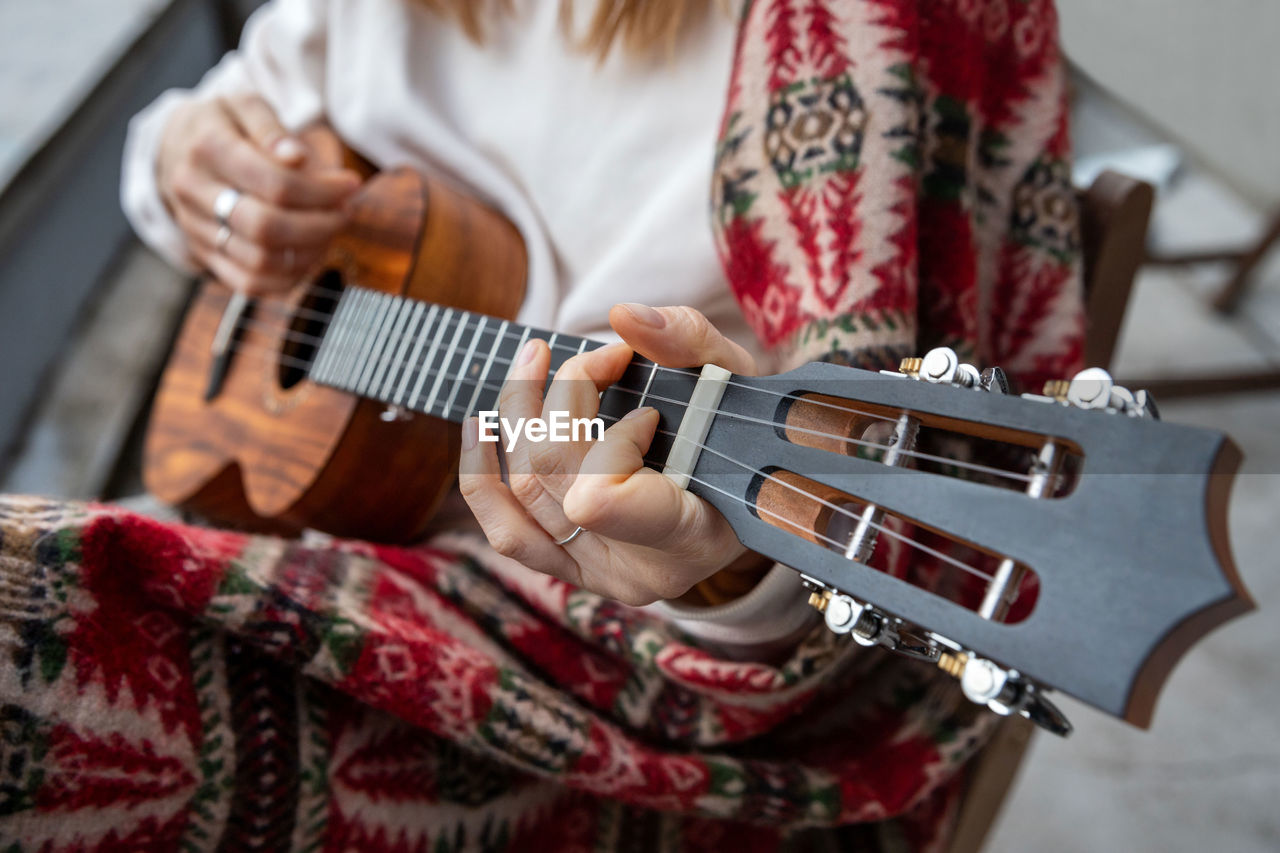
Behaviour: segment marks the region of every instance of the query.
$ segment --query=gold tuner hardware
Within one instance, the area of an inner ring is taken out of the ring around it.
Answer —
[[[1065,402],[1067,398],[1067,394],[1071,383],[1069,380],[1057,379],[1059,380],[1050,380],[1045,383],[1043,390],[1043,396],[1050,397],[1060,402]]]
[[[960,678],[968,661],[968,654],[961,652],[943,652],[939,657],[937,663],[938,667],[950,675],[956,678]]]
[[[808,604],[819,612],[825,612],[831,597],[831,590],[816,591],[811,593],[808,600]]]
[[[908,357],[902,359],[899,366],[899,372],[914,377],[918,376],[924,360],[920,357]]]

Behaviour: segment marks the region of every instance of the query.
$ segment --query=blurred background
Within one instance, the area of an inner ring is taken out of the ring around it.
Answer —
[[[1216,632],[1177,667],[1158,707],[1153,731],[1144,734],[1063,698],[1077,731],[1069,740],[1037,736],[988,844],[992,851],[1183,850],[1275,851],[1280,844],[1280,664],[1274,654],[1280,573],[1275,571],[1280,513],[1280,166],[1280,4],[1273,0],[1058,0],[1064,46],[1073,66],[1076,181],[1084,189],[1106,168],[1142,179],[1156,187],[1156,203],[1111,371],[1121,380],[1155,388],[1165,419],[1227,430],[1244,449],[1246,462],[1232,499],[1232,539],[1239,567],[1262,610]],[[140,493],[139,444],[147,403],[190,291],[190,284],[135,244],[116,202],[120,155],[127,118],[167,87],[192,84],[234,40],[255,0],[0,0],[0,364],[4,365],[0,406],[0,489],[78,498],[115,498]]]

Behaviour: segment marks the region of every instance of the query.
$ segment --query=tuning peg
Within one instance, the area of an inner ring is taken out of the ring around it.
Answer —
[[[934,384],[952,384],[967,388],[977,387],[980,383],[980,376],[976,368],[970,364],[960,363],[954,350],[948,347],[936,347],[928,352],[922,359],[918,372],[919,378]]]
[[[1005,373],[1000,367],[989,367],[981,372],[979,380],[980,387],[985,391],[1007,395],[1010,391],[1009,383]]]

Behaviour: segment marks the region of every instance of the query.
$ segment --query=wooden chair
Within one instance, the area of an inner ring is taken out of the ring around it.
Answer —
[[[1154,198],[1152,185],[1111,171],[1102,173],[1089,188],[1079,193],[1087,327],[1084,359],[1089,366],[1110,367],[1136,274],[1144,262],[1146,235]],[[975,853],[982,848],[1011,789],[1031,741],[1035,725],[1017,716],[1003,719],[983,753],[972,762],[968,787],[961,804],[950,853]]]

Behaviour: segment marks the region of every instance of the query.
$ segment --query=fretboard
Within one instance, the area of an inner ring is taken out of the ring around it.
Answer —
[[[521,348],[532,338],[547,341],[552,355],[549,377],[572,356],[601,347],[602,343],[571,335],[555,333],[483,315],[349,285],[339,299],[308,374],[312,381],[405,409],[459,423],[479,412],[497,410],[499,394]],[[662,423],[649,458],[665,458],[670,436],[677,429],[698,375],[695,371],[670,372],[637,355],[618,383],[602,394],[600,413],[608,425],[626,412],[643,405],[656,407],[662,415]]]

